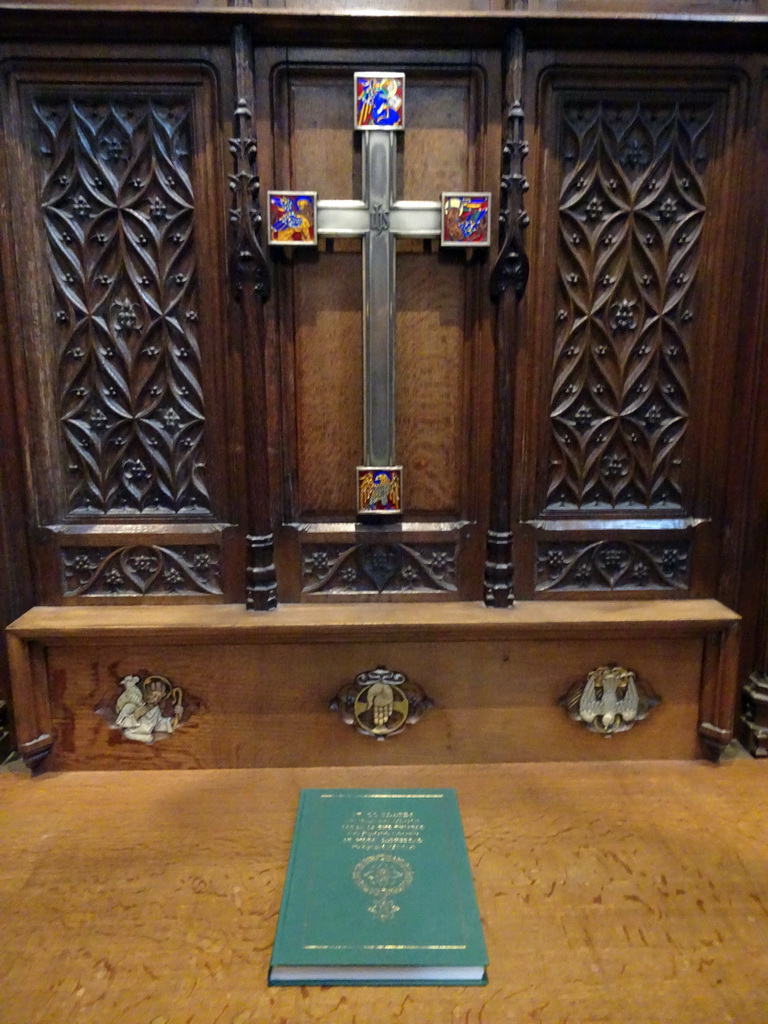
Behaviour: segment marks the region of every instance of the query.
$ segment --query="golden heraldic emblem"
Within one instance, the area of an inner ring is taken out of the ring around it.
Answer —
[[[369,912],[382,921],[390,920],[401,908],[391,898],[409,887],[413,880],[413,871],[410,864],[403,858],[388,854],[377,854],[365,858],[356,864],[353,870],[353,879],[356,885],[367,894],[374,897],[374,903],[368,908]]]
[[[601,666],[588,673],[587,679],[572,686],[560,701],[572,719],[580,722],[590,731],[609,736],[630,730],[638,721],[642,721],[659,702],[659,698],[639,682],[635,672],[620,666]]]
[[[380,666],[375,669],[358,674],[354,683],[344,686],[330,703],[330,708],[339,712],[344,723],[355,726],[360,733],[383,740],[402,731],[406,725],[415,723],[432,703],[419,686],[410,682],[404,674]]]

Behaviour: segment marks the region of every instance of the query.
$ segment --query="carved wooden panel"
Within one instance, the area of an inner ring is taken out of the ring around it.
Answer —
[[[145,511],[193,513],[210,510],[203,440],[204,415],[198,338],[199,306],[194,241],[194,197],[190,175],[192,94],[132,95],[114,89],[100,93],[36,93],[32,101],[38,134],[37,155],[41,175],[40,206],[45,224],[54,305],[58,417],[61,424],[68,483],[68,512],[139,514]]]
[[[308,594],[305,561],[316,557],[315,540],[304,529],[332,521],[353,526],[356,509],[356,468],[363,460],[363,304],[362,243],[356,238],[321,240],[317,250],[268,248],[274,271],[274,301],[267,307],[280,346],[283,521],[298,526],[298,545],[282,531],[281,594],[289,600]],[[456,540],[462,523],[481,520],[487,477],[490,423],[484,406],[489,377],[487,281],[488,253],[441,252],[436,242],[398,239],[396,281],[396,461],[403,466],[405,520],[453,524]],[[352,127],[353,70],[381,65],[382,56],[364,52],[321,63],[306,51],[286,62],[284,53],[257,52],[262,188],[315,189],[319,200],[362,198],[362,146]],[[388,54],[384,64],[407,74],[407,127],[398,140],[398,200],[437,200],[444,189],[489,187],[496,177],[498,156],[497,111],[491,129],[487,122],[490,89],[498,87],[498,67],[485,68],[485,54],[472,64],[461,51],[431,64],[426,54]],[[405,561],[418,578],[417,586],[390,580],[384,590],[462,595],[459,587],[437,583],[407,555]],[[332,588],[310,576],[311,592],[379,593],[365,571],[354,586],[342,585],[335,574]],[[457,578],[472,580],[473,596],[479,596],[480,574],[459,573],[458,564],[470,557],[480,566],[481,548],[471,534],[457,551]],[[377,542],[368,537],[357,539],[366,546]],[[426,535],[413,542],[431,544]]]
[[[13,256],[19,271],[17,366],[26,365],[26,388],[16,385],[33,414],[22,424],[30,457],[30,502],[38,525],[48,528],[59,554],[40,549],[40,573],[46,600],[148,599],[178,594],[210,600],[242,592],[244,581],[223,567],[222,533],[227,522],[245,529],[241,473],[233,453],[243,446],[241,413],[228,368],[227,328],[224,316],[226,175],[217,155],[219,128],[215,77],[201,65],[83,61],[78,66],[54,60],[14,68],[8,79],[10,173],[14,230]],[[76,548],[74,536],[86,523],[118,526],[119,543],[104,535],[102,547]],[[194,530],[207,530],[207,545],[201,548]],[[231,544],[232,568],[244,557]],[[132,522],[140,536],[129,535]]]
[[[665,590],[686,592],[690,581],[690,542],[676,540],[665,542],[609,540],[599,541],[540,542],[537,548],[536,586],[538,592],[570,591]]]
[[[707,204],[705,177],[712,141],[713,98],[677,98],[660,94],[637,102],[619,96],[569,98],[563,103],[559,154],[562,171],[558,241],[558,282],[551,408],[552,435],[545,507],[549,510],[576,509],[678,510],[687,506],[681,475],[690,410],[691,365],[701,228]]]
[[[219,549],[215,546],[164,546],[130,545],[116,548],[78,547],[65,548],[61,552],[62,590],[64,597],[96,596],[109,597],[129,593],[139,596],[158,595],[186,596],[192,594],[221,595],[221,574],[219,560]]]
[[[331,593],[352,595],[361,593],[436,594],[457,592],[457,544],[438,544],[374,543],[359,545],[308,545],[302,548],[303,591],[307,594]]]
[[[725,239],[734,235],[739,215],[732,188],[741,156],[737,128],[744,81],[713,65],[700,70],[638,63],[619,67],[606,58],[604,66],[546,70],[538,79],[538,151],[532,168],[535,278],[526,331],[533,340],[522,360],[522,391],[515,445],[536,453],[520,466],[518,492],[527,529],[518,537],[517,556],[531,572],[519,589],[518,596],[642,592],[682,596],[717,592],[719,570],[710,557],[726,490],[724,480],[736,347],[727,295],[736,285],[736,265]]]

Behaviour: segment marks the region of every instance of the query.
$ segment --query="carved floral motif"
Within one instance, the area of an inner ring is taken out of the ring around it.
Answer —
[[[63,595],[67,597],[92,596],[143,596],[148,595],[221,594],[219,549],[214,546],[162,547],[158,546],[128,546],[117,548],[97,548],[89,547],[61,549]]]
[[[688,589],[690,577],[690,541],[651,542],[617,541],[540,543],[537,550],[537,591],[574,590],[682,590]]]
[[[41,205],[48,242],[57,331],[59,412],[68,468],[68,512],[131,515],[147,512],[197,514],[211,511],[204,475],[203,442],[204,418],[197,333],[198,295],[194,247],[194,200],[190,175],[191,100],[188,95],[153,98],[106,95],[38,98],[35,104],[42,170]]]
[[[681,475],[690,405],[691,324],[695,322],[695,290],[700,236],[706,204],[704,175],[712,110],[711,102],[677,103],[666,98],[637,103],[573,100],[564,105],[561,145],[563,172],[560,203],[557,305],[554,314],[556,344],[551,412],[552,436],[546,507],[549,511],[628,509],[661,511],[685,508]]]
[[[456,570],[457,550],[455,544],[422,544],[415,546],[400,544],[365,544],[361,545],[308,545],[302,549],[303,593],[332,593],[433,592],[456,591]]]

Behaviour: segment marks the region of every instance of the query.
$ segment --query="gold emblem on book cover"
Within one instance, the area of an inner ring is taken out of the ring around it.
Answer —
[[[585,681],[574,684],[560,701],[572,719],[582,722],[588,730],[607,736],[629,730],[639,721],[645,718],[661,700],[638,681],[635,672],[620,666],[601,666],[590,672]]]
[[[345,723],[356,726],[359,732],[382,739],[402,731],[406,725],[415,723],[432,703],[419,686],[410,682],[404,674],[380,667],[361,673],[357,676],[354,683],[343,687],[330,704],[331,710],[337,710]]]
[[[356,864],[353,870],[353,879],[356,885],[366,893],[374,897],[374,903],[368,908],[369,912],[382,921],[390,920],[401,908],[391,898],[404,891],[413,881],[413,871],[410,864],[403,858],[388,854],[378,854],[363,859]]]

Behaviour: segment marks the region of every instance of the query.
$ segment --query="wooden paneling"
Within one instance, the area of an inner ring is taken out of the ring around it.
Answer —
[[[465,331],[468,314],[463,259],[447,259],[436,275],[433,254],[405,253],[398,257],[397,322],[398,342],[397,431],[399,454],[403,461],[409,503],[414,511],[441,518],[461,518],[464,473],[467,463],[465,446],[467,434],[463,393],[466,354]]]
[[[15,403],[10,390],[0,405],[0,563],[3,567],[4,580],[0,588],[0,623],[4,624],[14,618],[33,603],[34,585],[33,572],[29,556],[22,456]],[[3,632],[0,639],[0,763],[15,749],[14,720],[11,704],[11,680],[6,654],[6,637]],[[12,379],[10,354],[5,329],[8,298],[2,287],[2,276],[0,273],[0,376],[5,382]],[[0,165],[0,182],[4,181]]]
[[[481,395],[490,369],[485,294],[488,254],[439,253],[436,243],[398,241],[396,309],[396,458],[404,467],[406,520],[411,522],[405,544],[386,544],[376,532],[355,531],[355,467],[363,460],[362,247],[357,239],[320,242],[319,251],[269,249],[275,270],[276,298],[269,311],[279,340],[283,414],[278,445],[282,448],[283,520],[301,527],[297,536],[283,530],[278,558],[283,567],[281,590],[285,599],[336,599],[398,594],[409,598],[479,596],[479,580],[470,581],[479,564],[483,502],[490,464],[489,427]],[[304,50],[289,54],[257,50],[263,186],[317,190],[319,200],[360,198],[362,185],[361,145],[352,128],[352,74],[355,68],[389,64],[407,73],[406,130],[398,141],[398,198],[437,200],[444,189],[484,189],[493,185],[498,124],[491,98],[498,88],[498,64],[489,55],[439,54],[432,58],[411,52],[321,54]],[[339,560],[366,562],[360,543],[376,545],[397,570],[378,575],[363,569],[343,580]],[[432,572],[436,542],[450,542],[440,554],[454,565],[448,586]],[[323,535],[332,523],[347,530],[334,546]],[[454,529],[449,538],[437,536],[448,524]],[[413,575],[402,577],[400,565]]]
[[[259,671],[293,702],[318,701],[330,676],[401,656],[417,674],[437,664],[440,707],[413,732],[421,759],[473,758],[487,740],[488,757],[587,756],[590,740],[552,704],[562,678],[613,656],[607,609],[592,617],[584,597],[614,602],[628,656],[665,696],[661,709],[625,739],[637,756],[692,756],[698,733],[719,746],[729,737],[734,711],[736,620],[691,620],[691,597],[755,606],[764,591],[763,413],[764,140],[766,16],[660,18],[601,6],[468,4],[431,16],[415,1],[410,13],[364,14],[202,4],[165,11],[126,2],[101,11],[3,8],[3,301],[0,361],[13,396],[0,414],[2,439],[13,446],[0,482],[20,492],[4,503],[2,545],[13,548],[7,615],[36,601],[91,605],[96,619],[60,621],[45,638],[14,645],[29,754],[44,753],[51,721],[79,756],[91,740],[103,755],[92,707],[132,648],[201,679],[199,699],[217,711],[147,755],[196,763],[261,763],[332,755],[336,723],[318,708],[264,714]],[[351,72],[362,67],[398,67],[408,75],[408,125],[400,140],[398,196],[435,199],[444,188],[490,189],[498,211],[499,168],[521,167],[502,154],[506,54],[514,50],[524,110],[531,274],[527,295],[499,315],[496,341],[514,341],[516,390],[504,428],[513,455],[496,467],[491,432],[494,358],[489,273],[496,250],[464,256],[402,241],[398,260],[398,453],[405,466],[406,517],[380,530],[355,523],[353,485],[362,442],[360,245],[354,241],[323,243],[317,252],[266,253],[274,291],[264,310],[244,269],[256,250],[240,247],[233,226],[259,231],[258,187],[306,187],[326,198],[360,197],[362,151],[351,126]],[[541,606],[534,629],[498,635],[478,607],[486,526],[508,497],[515,531],[514,575],[517,597]],[[240,619],[216,613],[244,597],[247,542],[270,588],[273,526],[281,601],[302,602],[302,615],[278,643],[259,630],[218,666],[214,647],[242,636]],[[109,603],[162,603],[155,635],[115,632]],[[331,604],[358,600],[376,604],[357,621]],[[761,650],[757,613],[746,618],[747,649]],[[31,555],[14,539],[28,509]],[[179,634],[185,601],[206,605]],[[353,735],[354,758],[385,756]],[[491,493],[497,469],[512,479],[502,496]],[[478,708],[463,703],[474,670]],[[500,642],[515,670],[502,676]]]
[[[459,604],[364,606],[286,606],[269,616],[254,616],[230,606],[207,609],[33,609],[10,627],[18,652],[15,698],[37,714],[24,720],[21,740],[33,744],[29,754],[51,750],[46,766],[57,768],[294,766],[309,763],[344,764],[639,758],[692,758],[700,752],[696,734],[720,749],[731,737],[736,616],[715,601],[643,602],[631,610],[612,603],[558,602],[554,616],[542,602],[520,603],[510,613]],[[413,680],[436,704],[418,723],[383,744],[357,734],[329,710],[329,702],[359,674],[382,665]],[[571,687],[600,665],[629,667],[662,704],[632,730],[608,740],[571,721],[558,703]],[[113,725],[121,678],[160,674],[183,691],[184,716],[180,729],[149,746],[125,738]]]
[[[659,758],[690,759],[698,756],[697,727],[701,665],[701,639],[678,640],[671,648],[665,641],[563,641],[557,649],[547,642],[377,643],[314,644],[311,650],[300,644],[203,648],[190,644],[181,649],[134,644],[129,653],[122,647],[48,648],[48,671],[55,707],[52,729],[56,741],[45,769],[299,766],[305,764],[398,764],[484,761],[488,762]],[[382,743],[359,734],[328,709],[329,701],[359,673],[382,664],[402,673],[421,686],[436,705],[403,734]],[[607,740],[571,721],[557,702],[571,686],[598,665],[609,663],[627,665],[662,698],[662,704],[630,733]],[[191,716],[171,737],[156,740],[151,748],[125,738],[95,712],[112,708],[121,691],[117,680],[142,668],[165,677],[183,689]]]
[[[521,364],[516,453],[531,453],[519,462],[519,499],[525,526],[519,534],[519,556],[529,569],[517,577],[520,596],[551,597],[599,592],[619,596],[635,590],[669,597],[713,593],[718,579],[727,458],[738,335],[728,294],[736,288],[744,258],[722,242],[741,222],[735,183],[741,168],[746,76],[709,62],[697,69],[623,58],[571,55],[567,61],[531,58],[529,89],[538,81],[533,167],[531,257],[536,268],[525,331],[533,341]]]
[[[242,428],[228,398],[227,339],[224,316],[223,181],[217,143],[219,118],[216,78],[204,63],[182,65],[145,59],[104,65],[96,57],[75,63],[70,60],[25,61],[8,66],[5,97],[13,228],[7,239],[6,271],[19,279],[19,301],[12,327],[18,401],[26,413],[19,424],[29,453],[28,497],[36,525],[50,532],[38,552],[47,600],[224,600],[225,592],[242,594],[243,580],[234,583],[224,564],[223,534],[228,521],[238,521],[237,473],[224,448],[226,432]]]
[[[285,508],[287,517],[351,518],[355,512],[354,468],[362,458],[362,275],[360,242],[336,241],[315,252],[274,253],[280,290],[275,314],[281,329],[288,388],[286,418],[296,422],[295,500]],[[397,328],[398,337],[397,450],[407,481],[407,513],[456,519],[462,512],[463,476],[468,471],[462,441],[467,432],[467,349],[471,350],[477,333],[472,293],[480,284],[476,268],[453,254],[439,256],[427,246],[402,243],[398,263]],[[361,198],[360,140],[352,132],[352,70],[373,58],[362,55],[356,65],[347,61],[332,69],[304,61],[261,68],[262,77],[271,74],[274,85],[275,162],[273,187],[316,190],[320,199]],[[480,69],[458,66],[452,73],[443,68],[413,67],[408,55],[388,56],[407,73],[407,125],[399,152],[400,199],[438,199],[444,189],[479,188],[486,182],[483,113],[487,101]]]
[[[363,398],[361,382],[362,352],[362,282],[360,245],[355,244],[351,251],[305,256],[299,253],[293,261],[297,281],[295,310],[296,334],[293,344],[294,376],[297,391],[296,434],[298,441],[297,493],[298,509],[288,519],[317,514],[348,516],[356,501],[355,477],[349,468],[362,464]]]

